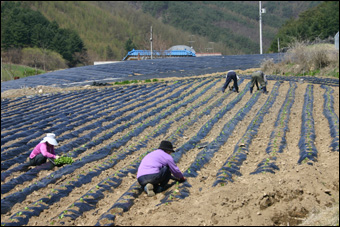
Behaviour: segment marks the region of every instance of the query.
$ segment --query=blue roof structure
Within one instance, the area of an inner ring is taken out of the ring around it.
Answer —
[[[152,53],[154,58],[158,58],[177,57],[196,57],[195,53],[191,51],[187,50],[161,50],[163,51],[154,50]],[[123,62],[125,60],[137,60],[138,58],[143,59],[147,59],[151,58],[151,51],[149,50],[137,50],[133,49],[132,51],[128,52],[128,54],[123,58]]]

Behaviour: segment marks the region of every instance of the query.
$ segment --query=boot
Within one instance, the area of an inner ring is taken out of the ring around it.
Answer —
[[[155,193],[153,189],[154,189],[153,185],[149,183],[146,185],[145,184],[144,191],[147,193],[148,197],[151,197],[155,195]]]
[[[253,87],[250,87],[250,93],[251,95],[253,91]]]
[[[266,88],[266,86],[264,86],[263,89],[263,93],[265,94],[269,93],[268,92]]]

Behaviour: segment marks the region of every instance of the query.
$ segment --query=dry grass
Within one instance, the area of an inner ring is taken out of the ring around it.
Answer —
[[[332,44],[323,44],[311,45],[309,46],[302,42],[297,42],[290,47],[288,51],[284,54],[283,61],[275,64],[273,59],[267,59],[261,64],[261,68],[266,74],[281,75],[306,76],[316,76],[331,77],[335,77],[339,78],[339,50],[336,50]]]
[[[339,203],[338,203],[334,206],[321,211],[317,210],[315,211],[311,214],[309,216],[304,222],[299,225],[302,226],[339,226]]]

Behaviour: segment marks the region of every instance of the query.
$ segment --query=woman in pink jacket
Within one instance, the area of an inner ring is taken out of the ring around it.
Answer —
[[[58,144],[55,138],[55,134],[51,133],[47,133],[46,137],[44,137],[42,141],[34,148],[29,157],[29,166],[33,166],[40,165],[47,162],[47,158],[55,159],[59,158],[59,156],[55,154],[54,147],[54,146],[58,145]]]

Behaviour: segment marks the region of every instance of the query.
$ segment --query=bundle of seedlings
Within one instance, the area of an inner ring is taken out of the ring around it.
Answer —
[[[75,161],[70,157],[64,156],[62,156],[57,159],[51,160],[53,159],[49,159],[54,165],[60,167],[58,166],[62,166],[66,164],[71,164]]]

